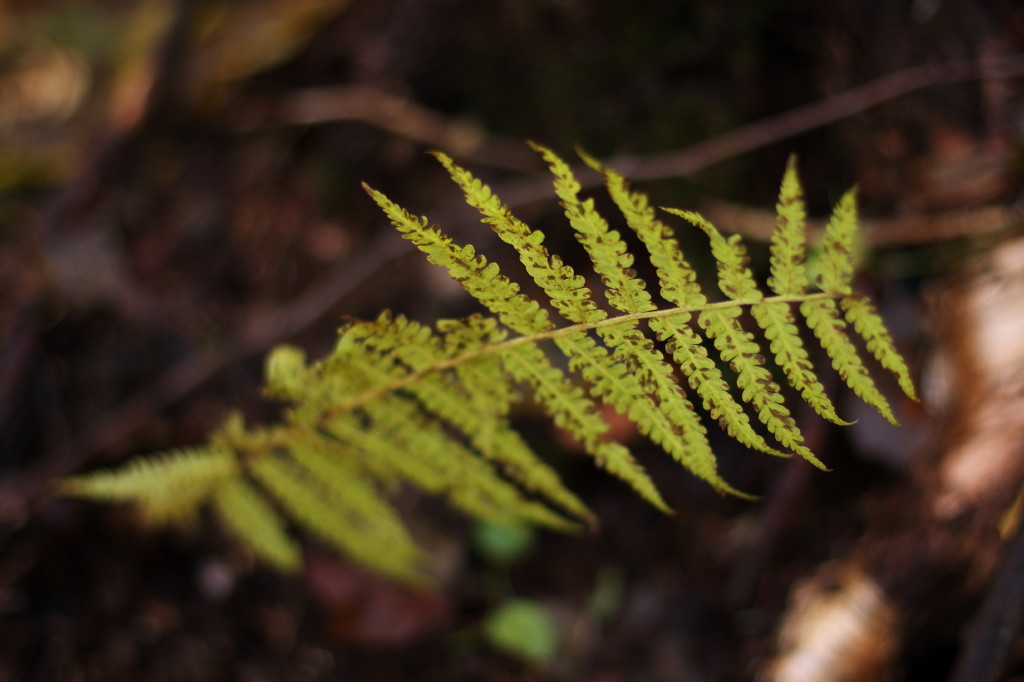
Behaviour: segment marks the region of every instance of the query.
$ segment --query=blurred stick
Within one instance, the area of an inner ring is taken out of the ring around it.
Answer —
[[[860,220],[863,242],[876,247],[916,246],[948,241],[959,238],[994,234],[1021,222],[1022,214],[1018,207],[1006,205],[989,205],[956,210],[899,214],[883,218],[864,218]],[[701,202],[701,213],[714,224],[727,226],[728,232],[739,234],[753,240],[768,242],[774,230],[776,216],[774,211],[748,207],[721,201],[706,200]],[[813,243],[824,233],[825,220],[808,219],[807,224],[809,238]],[[1008,170],[1012,160],[1008,154],[1006,159]]]
[[[363,122],[398,136],[433,147],[446,150],[459,158],[482,164],[519,172],[526,172],[537,169],[539,165],[537,157],[521,141],[489,135],[479,126],[469,121],[447,118],[410,100],[368,86],[351,85],[300,90],[287,96],[273,107],[270,119],[284,124],[305,126],[346,121]]]
[[[965,60],[938,64],[925,64],[899,71],[812,104],[797,108],[783,114],[765,119],[697,144],[680,151],[639,157],[621,156],[608,160],[606,164],[633,181],[653,180],[689,175],[726,160],[768,145],[849,117],[886,102],[925,88],[973,80],[1003,79],[1024,76],[1024,55],[1015,54],[998,61]],[[494,190],[512,206],[523,205],[550,198],[550,181],[545,178],[517,182],[498,187]],[[602,179],[582,163],[573,168],[584,190],[602,185]]]
[[[893,73],[823,100],[754,123],[678,151],[637,157],[621,156],[608,160],[607,164],[633,181],[644,181],[689,175],[726,160],[768,145],[849,117],[899,97],[933,86],[975,80],[1003,79],[1024,76],[1024,55],[1013,55],[997,60],[966,60],[936,64],[924,64]],[[409,100],[365,85],[300,90],[284,99],[269,116],[272,122],[305,125],[358,121],[478,163],[517,170],[533,167],[530,153],[523,153],[522,145],[504,138],[489,136],[472,124],[447,118]],[[549,179],[542,174],[539,178],[512,182],[495,190],[512,207],[552,198]],[[581,163],[573,169],[585,190],[601,185],[599,176]]]
[[[995,682],[1004,670],[1024,624],[1024,525],[1018,525],[1012,540],[1006,548],[1000,569],[990,588],[981,608],[967,632],[964,647],[950,682]]]

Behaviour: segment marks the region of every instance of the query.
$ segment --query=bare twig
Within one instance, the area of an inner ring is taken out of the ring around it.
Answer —
[[[539,166],[536,156],[518,141],[487,134],[477,125],[465,120],[449,119],[406,98],[393,95],[367,86],[352,85],[326,88],[311,88],[290,94],[274,107],[276,111],[270,115],[272,120],[294,125],[310,125],[348,121],[358,121],[431,147],[446,150],[459,157],[474,162],[518,172],[531,171]]]
[[[608,165],[636,182],[688,175],[747,152],[854,115],[907,94],[937,85],[982,79],[1004,79],[1024,75],[1024,55],[1013,55],[1000,60],[973,60],[921,65],[891,74],[831,97],[743,127],[679,151],[638,157],[620,156],[609,161]],[[358,121],[418,142],[447,151],[468,161],[520,171],[536,167],[535,161],[518,142],[495,136],[486,136],[480,128],[463,121],[451,120],[408,99],[365,86],[344,86],[303,90],[286,97],[271,116],[272,122],[302,125],[322,124],[343,121]],[[512,207],[551,198],[550,182],[544,178],[511,183],[499,192]],[[585,189],[599,185],[598,176],[583,165],[573,169],[576,174],[586,176],[582,183]]]
[[[1006,666],[1014,644],[1017,640],[1024,626],[1024,526],[1018,526],[1013,538],[1005,549],[1002,565],[991,586],[984,602],[969,630],[964,647],[951,680],[955,682],[995,682]]]
[[[1019,209],[1011,206],[993,205],[965,209],[926,213],[917,212],[881,218],[864,218],[860,221],[863,241],[876,247],[888,247],[929,244],[967,237],[990,235],[1020,224],[1023,217]],[[770,238],[775,224],[775,213],[768,210],[748,207],[721,201],[706,200],[700,203],[702,212],[713,223],[727,226],[729,232],[741,234],[750,239],[767,242]],[[807,220],[808,234],[813,241],[825,231],[825,221]]]
[[[891,74],[831,97],[749,125],[676,152],[638,157],[621,156],[608,161],[607,165],[634,181],[642,181],[689,175],[726,160],[768,145],[849,117],[907,94],[933,86],[982,79],[1012,78],[1024,75],[1024,55],[1014,55],[997,62],[962,61],[921,65]],[[514,182],[495,189],[510,205],[518,206],[549,199],[551,195],[550,182],[545,178]],[[585,190],[600,186],[601,178],[583,164],[573,168]]]

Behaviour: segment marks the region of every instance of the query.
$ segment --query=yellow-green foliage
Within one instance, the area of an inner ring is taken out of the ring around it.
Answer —
[[[532,299],[471,245],[459,245],[425,218],[414,216],[371,187],[365,189],[403,236],[449,273],[491,313],[428,326],[385,312],[375,320],[347,322],[332,353],[311,364],[296,347],[277,347],[267,360],[268,393],[291,406],[280,424],[248,428],[235,416],[213,436],[208,446],[61,482],[62,492],[96,499],[136,501],[155,523],[189,517],[208,501],[228,530],[267,562],[287,571],[301,566],[301,552],[287,524],[303,529],[369,568],[405,582],[425,579],[423,554],[388,498],[404,485],[438,496],[469,516],[500,522],[526,521],[570,532],[593,521],[590,511],[509,424],[509,412],[523,389],[601,466],[659,509],[669,509],[650,479],[624,446],[607,439],[602,403],[627,416],[653,443],[719,491],[742,495],[719,476],[698,401],[707,415],[744,446],[777,456],[799,455],[821,469],[825,466],[806,446],[767,358],[820,417],[844,425],[822,386],[797,324],[805,322],[845,383],[889,420],[894,417],[850,338],[852,330],[882,367],[891,371],[910,398],[915,392],[906,366],[870,301],[852,291],[857,200],[851,191],[840,200],[827,227],[815,282],[807,281],[804,204],[794,162],[787,167],[777,205],[778,217],[771,243],[768,291],[758,286],[739,236],[726,237],[698,213],[665,209],[708,237],[724,300],[710,301],[682,252],[673,228],[621,176],[584,154],[586,163],[601,173],[625,226],[640,238],[658,279],[647,283],[634,272],[634,257],[619,232],[584,198],[569,166],[549,149],[534,146],[553,174],[556,196],[603,285],[601,304],[580,274],[544,246],[544,235],[518,220],[490,189],[442,153],[435,155],[485,223],[514,250],[543,297]],[[747,312],[764,339],[749,328]]]

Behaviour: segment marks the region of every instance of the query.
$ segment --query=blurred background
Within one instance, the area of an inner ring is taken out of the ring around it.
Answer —
[[[791,1],[453,0],[5,0],[0,9],[0,680],[710,680],[1024,680],[1024,543],[1017,528],[1024,466],[1024,251],[1020,200],[1024,152],[1024,8],[1012,0]],[[500,261],[505,258],[426,150],[443,149],[486,180],[561,251],[575,248],[528,138],[570,156],[577,145],[622,171],[659,204],[693,208],[751,240],[755,266],[763,268],[777,189],[788,155],[797,154],[814,230],[843,191],[856,184],[864,221],[862,290],[876,298],[924,396],[921,404],[898,402],[896,386],[882,383],[904,426],[887,427],[826,377],[852,427],[837,430],[799,414],[810,444],[833,472],[743,452],[724,437],[716,444],[726,480],[761,497],[756,503],[720,498],[627,429],[618,434],[650,469],[677,514],[666,519],[592,468],[540,415],[525,407],[515,418],[602,520],[598,533],[570,538],[471,527],[429,501],[410,505],[413,527],[446,567],[436,592],[412,592],[366,574],[310,543],[307,576],[290,580],[254,564],[210,523],[150,533],[129,510],[48,498],[51,479],[201,440],[236,407],[254,421],[273,419],[279,408],[261,397],[263,354],[285,341],[322,355],[343,316],[370,317],[386,307],[424,321],[473,312],[473,302],[397,237],[359,187],[363,180]],[[503,645],[493,615],[510,602],[530,604],[545,626],[511,633],[544,640],[527,652]]]

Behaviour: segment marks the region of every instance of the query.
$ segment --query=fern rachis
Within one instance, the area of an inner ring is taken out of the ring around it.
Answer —
[[[822,388],[797,325],[802,317],[847,385],[891,420],[891,410],[873,383],[849,336],[859,335],[881,366],[895,374],[907,395],[914,396],[907,368],[871,303],[851,290],[856,204],[852,192],[842,198],[827,229],[815,292],[810,290],[805,264],[805,210],[794,163],[788,165],[780,193],[767,293],[757,285],[738,237],[725,237],[698,213],[665,209],[708,236],[725,300],[709,302],[669,225],[621,176],[584,154],[584,161],[604,175],[609,195],[646,250],[657,275],[658,292],[671,306],[661,308],[633,269],[635,256],[590,199],[583,199],[569,166],[550,150],[535,146],[550,168],[565,215],[601,279],[606,307],[599,305],[583,277],[544,245],[544,235],[518,220],[489,188],[441,153],[436,156],[485,223],[514,250],[544,298],[534,300],[471,245],[459,245],[425,218],[414,216],[374,189],[365,189],[403,236],[443,268],[492,313],[426,326],[386,312],[373,321],[346,323],[332,354],[312,364],[294,347],[276,348],[268,360],[268,393],[291,405],[280,425],[247,428],[233,418],[203,447],[173,457],[134,464],[122,471],[90,474],[63,482],[63,491],[99,499],[137,499],[156,522],[189,515],[210,501],[227,528],[253,551],[284,570],[300,565],[300,551],[282,520],[308,530],[360,563],[402,581],[422,580],[424,556],[387,499],[396,486],[407,485],[444,498],[468,515],[500,521],[522,519],[566,531],[592,520],[589,510],[509,424],[509,411],[525,386],[557,425],[574,436],[593,460],[660,509],[668,508],[650,479],[623,445],[607,439],[599,402],[627,416],[644,435],[717,490],[742,495],[719,476],[698,404],[732,437],[750,448],[776,455],[798,454],[821,468],[825,467],[806,446],[765,358],[773,359],[792,388],[823,418],[844,424]],[[744,321],[746,310],[763,333],[768,353]],[[175,498],[161,491],[171,482],[184,493]],[[563,355],[568,372],[550,358],[553,351]]]

